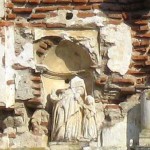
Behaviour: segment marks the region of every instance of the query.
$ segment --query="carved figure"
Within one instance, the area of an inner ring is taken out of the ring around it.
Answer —
[[[85,87],[84,80],[78,77],[74,77],[70,82],[70,87],[66,89],[62,90],[58,90],[50,95],[50,97],[54,104],[53,107],[53,123],[52,127],[51,140],[54,141],[72,141],[77,140],[80,138],[81,134],[81,129],[82,115],[81,110],[83,106],[84,101],[86,96],[86,92]]]
[[[85,100],[84,111],[83,126],[83,137],[86,139],[91,140],[95,140],[97,137],[97,132],[96,117],[95,101],[94,98],[92,96],[88,95]]]

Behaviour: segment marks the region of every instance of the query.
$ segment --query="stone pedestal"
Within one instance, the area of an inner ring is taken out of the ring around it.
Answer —
[[[145,90],[147,91],[144,91],[141,97],[141,130],[142,128],[139,138],[139,145],[142,146],[150,146],[150,90]]]

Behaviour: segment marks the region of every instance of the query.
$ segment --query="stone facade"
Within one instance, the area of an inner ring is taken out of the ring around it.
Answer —
[[[139,145],[144,146],[149,146],[149,122],[150,118],[148,114],[149,98],[149,67],[150,63],[149,52],[150,25],[149,21],[150,15],[149,10],[150,4],[149,0],[48,0],[3,0],[0,4],[0,47],[1,51],[0,56],[0,73],[1,77],[0,82],[0,115],[0,148],[21,148],[26,147],[33,148],[38,147],[55,149],[108,149],[120,149],[122,150]]]

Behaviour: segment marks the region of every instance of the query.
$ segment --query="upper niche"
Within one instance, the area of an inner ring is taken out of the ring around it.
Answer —
[[[49,73],[42,72],[42,79],[45,93],[45,97],[54,89],[60,89],[67,88],[69,85],[69,81],[76,75],[77,75],[84,79],[86,87],[88,87],[87,89],[87,93],[91,94],[92,92],[93,84],[92,77],[92,73],[90,69],[91,64],[92,66],[92,61],[88,51],[84,46],[79,45],[74,42],[67,40],[62,40],[61,38],[57,37],[46,37],[44,38],[39,40],[35,42],[35,57],[37,64],[38,65],[42,65],[47,68],[48,72]],[[48,46],[48,43],[52,43],[50,44]]]
[[[91,66],[91,61],[90,57],[88,53],[82,46],[78,45],[73,42],[65,40],[63,41],[61,41],[57,47],[50,50],[48,52],[42,62],[42,64],[44,64],[52,71],[62,73],[67,73],[71,71],[75,71],[86,70]]]

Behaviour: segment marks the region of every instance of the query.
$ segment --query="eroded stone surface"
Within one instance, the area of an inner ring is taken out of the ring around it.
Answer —
[[[28,69],[27,70],[21,71],[16,71],[15,83],[16,89],[16,99],[23,100],[27,100],[33,98],[34,98],[33,91],[32,87],[31,89],[32,82],[30,78],[31,78],[31,75]]]
[[[96,15],[92,17],[80,18],[77,16],[78,12],[77,10],[73,10],[71,13],[73,14],[72,21],[66,19],[66,15],[68,12],[68,10],[58,10],[57,13],[58,11],[58,15],[52,19],[48,18],[46,20],[47,23],[59,23],[66,24],[67,27],[73,27],[80,26],[78,27],[86,25],[86,27],[91,27],[93,23],[94,24],[97,24],[95,25],[102,27],[100,26],[104,26],[104,24],[107,20],[107,18],[105,17],[103,17],[103,13],[101,11],[97,10],[96,9],[94,13],[97,14],[99,14],[100,12],[101,16],[96,16]],[[55,10],[54,12],[56,12]]]
[[[127,127],[126,120],[127,122],[126,118],[127,119],[126,117],[122,122],[116,123],[115,125],[108,127],[104,127],[104,129],[102,131],[102,137],[103,141],[102,145],[105,147],[106,146],[110,147],[108,146],[115,146],[117,147],[122,146],[126,146],[126,135],[127,137],[126,131]],[[114,135],[115,133],[116,137],[114,139]]]

